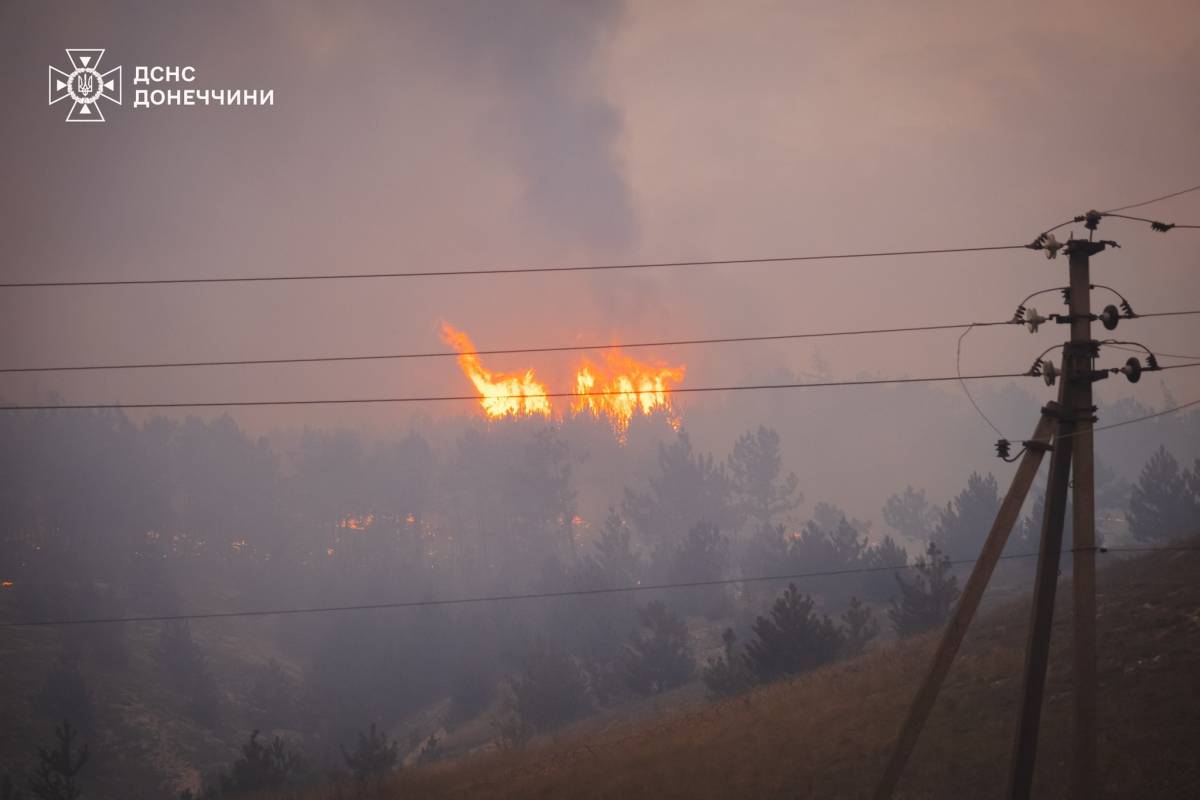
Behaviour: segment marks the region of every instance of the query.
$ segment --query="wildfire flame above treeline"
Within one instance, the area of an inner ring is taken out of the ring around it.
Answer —
[[[673,407],[671,388],[684,380],[686,367],[641,362],[614,348],[601,353],[600,364],[583,357],[573,369],[574,377],[567,410],[572,414],[588,413],[608,420],[620,440],[624,439],[634,415],[665,412],[673,425],[678,426],[678,418]],[[508,373],[489,370],[483,365],[475,345],[467,334],[443,321],[442,334],[445,341],[459,353],[458,362],[463,372],[480,394],[480,405],[485,415],[492,419],[513,416],[563,417],[566,411],[556,411],[545,385],[537,378],[533,369]]]

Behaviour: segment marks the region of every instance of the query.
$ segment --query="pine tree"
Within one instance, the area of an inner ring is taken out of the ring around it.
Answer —
[[[160,668],[167,672],[168,676],[187,697],[189,714],[195,719],[207,725],[215,725],[220,713],[220,694],[216,683],[210,671],[207,658],[193,637],[188,621],[174,621],[164,623],[160,630],[156,655]]]
[[[868,644],[878,633],[879,627],[871,609],[864,604],[856,597],[852,597],[847,608],[841,616],[841,626],[843,642],[843,653],[850,656],[857,655],[863,652]]]
[[[960,593],[957,580],[950,572],[951,562],[932,541],[928,547],[926,555],[918,558],[914,564],[915,575],[910,582],[903,578],[899,572],[895,575],[900,592],[888,610],[888,615],[897,634],[903,636],[921,632],[945,623],[952,607]]]
[[[795,584],[789,584],[788,588],[775,602],[768,617],[758,617],[752,628],[755,638],[746,645],[745,656],[747,665],[757,680],[763,682],[812,669],[833,660],[842,646],[840,633],[828,616],[817,615],[812,597],[800,594]]]
[[[4,774],[0,779],[0,800],[21,800],[22,796],[20,792],[15,786],[11,778],[8,774]]]
[[[545,731],[580,716],[589,706],[588,689],[585,675],[574,659],[544,642],[534,643],[526,657],[522,674],[511,681],[514,710],[521,733],[513,739],[524,739],[533,733]]]
[[[723,697],[735,694],[748,688],[754,684],[754,678],[744,658],[736,652],[737,636],[732,628],[727,628],[723,633],[723,654],[719,657],[709,659],[702,673],[702,678],[713,697]]]
[[[730,542],[715,525],[702,521],[693,526],[679,545],[670,555],[664,573],[670,581],[687,582],[719,580],[726,576],[730,553]],[[710,618],[717,618],[727,610],[729,603],[729,594],[720,587],[701,587],[695,589],[682,591],[678,597],[678,605],[687,609],[686,613],[702,614]]]
[[[733,508],[741,519],[749,522],[757,529],[784,520],[804,499],[798,488],[798,479],[794,473],[783,473],[779,433],[760,425],[756,430],[747,432],[738,438],[727,461],[730,478]]]
[[[343,746],[341,750],[345,763],[355,777],[364,780],[385,774],[395,768],[399,757],[398,742],[384,733],[377,730],[376,724],[372,723],[368,733],[358,733],[358,741],[353,753],[348,753]]]
[[[76,755],[74,741],[77,733],[68,720],[64,720],[62,724],[55,729],[55,736],[58,743],[54,750],[43,747],[38,748],[39,763],[34,776],[29,783],[29,788],[34,797],[40,800],[76,800],[83,794],[76,781],[76,777],[88,761],[90,754],[86,743]]]
[[[640,694],[654,694],[685,683],[693,676],[695,666],[688,640],[688,632],[684,621],[659,601],[655,601],[637,610],[640,625],[625,646],[625,680],[630,689]]]
[[[281,737],[277,736],[267,745],[258,740],[259,731],[255,729],[241,749],[241,756],[232,764],[231,773],[220,777],[221,792],[225,793],[262,791],[282,788],[299,775],[303,767],[303,760],[299,754],[289,749]]]
[[[1181,471],[1177,460],[1161,445],[1143,468],[1138,481],[1132,489],[1128,519],[1130,532],[1137,539],[1143,541],[1164,541],[1177,536],[1196,533],[1200,525],[1200,500],[1194,487],[1200,480],[1188,470]]]
[[[882,510],[882,515],[885,522],[903,537],[910,540],[923,540],[929,538],[930,533],[937,520],[938,512],[929,503],[924,490],[916,490],[910,485],[901,493],[895,494],[888,498]]]
[[[995,477],[990,474],[982,476],[974,472],[968,477],[967,486],[940,513],[931,538],[950,557],[958,559],[969,559],[977,556],[999,510],[1000,505],[999,488]]]

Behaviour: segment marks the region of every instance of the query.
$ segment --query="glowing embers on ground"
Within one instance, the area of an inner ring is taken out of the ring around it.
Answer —
[[[671,387],[683,381],[686,369],[683,365],[672,367],[641,362],[614,349],[603,353],[600,365],[584,358],[574,370],[574,381],[569,406],[572,414],[588,413],[607,420],[622,441],[634,415],[664,412],[673,427],[678,427],[678,419],[672,408]],[[494,373],[484,368],[470,337],[443,322],[442,336],[459,354],[459,365],[480,394],[480,403],[488,418],[512,416],[553,416],[552,407],[545,386],[536,379],[532,368],[519,373]]]

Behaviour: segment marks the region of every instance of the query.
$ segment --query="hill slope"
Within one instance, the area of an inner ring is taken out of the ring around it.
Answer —
[[[872,651],[864,656],[704,708],[618,724],[604,730],[568,732],[550,743],[403,772],[385,786],[369,791],[345,787],[309,793],[306,798],[494,797],[507,798],[859,797],[869,795],[916,684],[927,665],[936,639],[929,635]],[[1099,575],[1099,781],[1103,797],[1200,797],[1200,552],[1163,552],[1108,564]],[[900,797],[999,797],[1004,791],[1022,669],[1028,605],[1024,600],[1004,605],[975,622],[899,787]],[[1071,714],[1069,584],[1060,589],[1035,788],[1036,797],[1068,795]]]

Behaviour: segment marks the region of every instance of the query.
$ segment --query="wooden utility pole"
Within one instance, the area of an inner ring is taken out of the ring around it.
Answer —
[[[1095,796],[1097,679],[1096,674],[1095,519],[1093,433],[1093,371],[1096,348],[1091,335],[1092,317],[1090,303],[1090,257],[1097,247],[1091,241],[1071,247],[1069,252],[1070,288],[1071,340],[1076,372],[1073,391],[1076,422],[1072,495],[1074,659],[1075,699],[1075,731],[1073,761],[1073,789],[1076,800],[1088,800]]]
[[[1076,798],[1091,798],[1095,766],[1095,716],[1096,696],[1095,651],[1095,596],[1094,473],[1092,439],[1092,382],[1105,374],[1092,370],[1099,345],[1091,339],[1089,256],[1103,250],[1106,243],[1074,239],[1067,245],[1070,275],[1068,302],[1071,338],[1063,350],[1060,401],[1062,412],[1052,454],[1026,658],[1024,683],[1009,785],[1009,796],[1017,800],[1030,798],[1046,673],[1068,490],[1074,460],[1073,530],[1074,544],[1074,623],[1075,730],[1073,782]],[[1089,215],[1089,229],[1095,227]]]
[[[898,737],[885,772],[875,792],[876,800],[885,800],[891,796],[953,662],[1015,523],[1049,444],[1059,410],[1056,404],[1051,404],[1040,419],[1014,476],[978,558],[973,567],[955,611],[943,632],[933,662],[912,703]]]
[[[1031,795],[1068,496],[1073,473],[1073,570],[1075,713],[1073,788],[1077,800],[1094,797],[1096,684],[1094,479],[1092,382],[1108,375],[1093,368],[1099,345],[1091,337],[1091,323],[1089,259],[1113,242],[1094,242],[1089,239],[1068,241],[1070,286],[1066,294],[1069,314],[1056,320],[1069,323],[1071,336],[1063,350],[1058,402],[1047,405],[1024,455],[966,585],[960,601],[941,638],[933,662],[914,699],[874,796],[878,800],[891,797],[972,619],[1045,452],[1051,450],[1050,472],[1044,509],[1020,708],[1008,788],[1009,797],[1024,800]],[[1089,211],[1086,225],[1093,232],[1102,214]],[[1053,430],[1053,446],[1047,443]]]
[[[1035,581],[1023,685],[1008,793],[1010,797],[1024,799],[1030,796],[1049,652],[1051,630],[1061,551],[1075,425],[1073,420],[1074,396],[1064,370],[1059,399],[1059,418],[1052,452]]]

